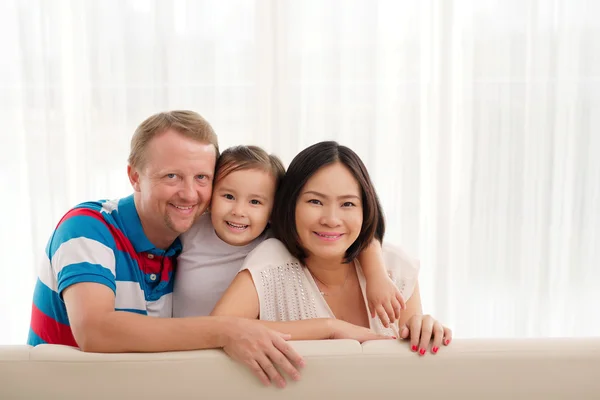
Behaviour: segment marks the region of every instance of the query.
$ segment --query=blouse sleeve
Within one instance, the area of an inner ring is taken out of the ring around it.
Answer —
[[[413,294],[417,282],[420,268],[420,264],[418,260],[411,257],[399,247],[384,243],[383,248],[383,255],[386,267],[391,278],[395,283],[406,302]]]

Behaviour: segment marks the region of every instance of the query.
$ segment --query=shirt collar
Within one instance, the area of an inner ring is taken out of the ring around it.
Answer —
[[[144,232],[139,215],[135,206],[134,198],[133,194],[120,200],[118,206],[118,211],[123,223],[123,228],[128,239],[129,239],[137,253],[141,253],[145,252],[168,257],[178,255],[182,249],[182,245],[179,237],[172,243],[166,251],[155,246],[150,241]]]

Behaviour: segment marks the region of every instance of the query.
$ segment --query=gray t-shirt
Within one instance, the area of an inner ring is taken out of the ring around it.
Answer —
[[[212,225],[209,213],[205,213],[195,223],[190,230],[181,236],[183,248],[182,252],[178,258],[175,274],[173,297],[173,317],[206,316],[210,314],[217,303],[242,267],[246,255],[265,239],[265,233],[246,246],[233,246],[221,240],[216,234]]]

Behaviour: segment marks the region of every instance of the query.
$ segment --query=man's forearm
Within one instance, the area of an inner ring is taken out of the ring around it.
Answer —
[[[332,337],[334,333],[334,320],[327,318],[318,318],[314,319],[295,321],[276,322],[274,321],[259,321],[269,328],[285,334],[291,334],[291,340],[317,340],[328,339]]]
[[[79,332],[78,343],[81,349],[88,352],[112,353],[123,352],[153,352],[176,351],[213,348],[218,348],[223,346],[224,335],[231,326],[231,318],[227,317],[164,318],[150,317],[132,313],[115,311],[108,313],[103,318],[95,318],[83,326],[84,332]]]

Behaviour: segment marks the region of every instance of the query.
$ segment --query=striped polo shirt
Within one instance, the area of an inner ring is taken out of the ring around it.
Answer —
[[[62,293],[69,286],[82,282],[93,282],[108,286],[115,294],[115,310],[159,317],[172,317],[172,296],[175,261],[181,250],[181,243],[178,238],[166,251],[155,247],[145,235],[132,196],[117,200],[82,203],[71,210],[61,219],[48,242],[43,260],[38,271],[38,277],[34,292],[28,344],[33,346],[46,343],[67,345],[78,347],[72,334]]]

